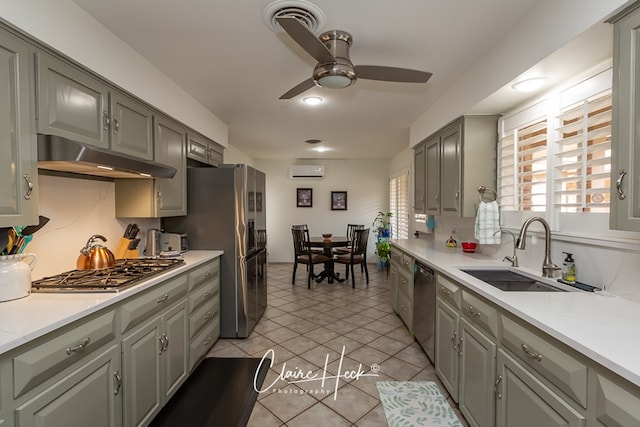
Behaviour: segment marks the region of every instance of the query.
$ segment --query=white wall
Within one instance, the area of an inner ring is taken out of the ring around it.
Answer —
[[[452,120],[467,112],[478,103],[508,83],[522,73],[597,23],[602,21],[630,0],[564,0],[559,2],[554,0],[544,0],[539,2],[521,22],[515,23],[513,30],[480,59],[454,86],[439,99],[412,124],[410,131],[410,146],[414,146]]]
[[[70,0],[21,0],[17,1],[0,1],[0,17],[27,33],[63,53],[164,112],[224,146],[228,145],[227,126],[219,119],[144,58]]]
[[[246,164],[250,166],[254,166],[254,159],[242,151],[238,149],[234,146],[230,144],[224,151],[223,162],[229,164]]]
[[[76,261],[80,250],[92,235],[101,234],[108,240],[104,245],[114,252],[119,239],[123,234],[129,220],[119,220],[115,218],[115,198],[114,183],[110,182],[39,175],[38,179],[39,193],[39,213],[51,219],[43,228],[34,234],[32,242],[27,246],[26,251],[36,253],[38,260],[32,273],[32,280],[53,275],[76,268]],[[144,248],[146,229],[151,228],[159,228],[161,222],[157,219],[135,219],[136,224],[142,229],[140,249]]]
[[[369,229],[379,211],[388,211],[388,196],[389,160],[348,160],[296,161],[295,164],[325,164],[326,178],[319,180],[299,179],[295,180],[289,179],[289,166],[295,162],[288,160],[263,160],[257,159],[254,166],[266,174],[267,187],[266,192],[267,226],[269,262],[293,262],[291,225],[305,223],[309,225],[311,235],[318,236],[323,233],[331,233],[335,235],[345,235],[347,223],[363,224]],[[296,208],[296,188],[313,188],[313,208]],[[347,191],[347,211],[332,211],[330,204],[331,191]],[[372,234],[370,240],[368,262],[375,261],[374,248],[374,238]]]

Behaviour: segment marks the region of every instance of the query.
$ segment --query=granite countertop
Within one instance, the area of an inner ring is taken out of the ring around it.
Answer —
[[[468,254],[462,252],[460,248],[452,251],[439,242],[417,239],[391,240],[393,245],[415,256],[416,260],[427,265],[457,281],[492,302],[540,329],[605,367],[620,375],[640,387],[640,360],[637,356],[640,347],[637,343],[637,325],[640,325],[640,303],[613,295],[605,295],[587,292],[504,292],[461,271],[460,268],[475,266],[494,266],[509,267],[508,263],[476,253]],[[519,267],[517,270],[541,276],[541,272]]]
[[[56,329],[134,295],[198,265],[222,255],[223,251],[213,250],[196,250],[183,253],[185,264],[153,277],[116,293],[33,293],[24,298],[0,303],[0,355]]]

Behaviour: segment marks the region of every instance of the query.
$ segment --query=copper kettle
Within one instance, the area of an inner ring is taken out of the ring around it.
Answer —
[[[84,246],[80,251],[77,261],[77,269],[81,270],[98,269],[113,267],[115,264],[115,256],[109,249],[104,246],[94,242],[97,238],[104,242],[108,239],[101,235],[92,235]]]

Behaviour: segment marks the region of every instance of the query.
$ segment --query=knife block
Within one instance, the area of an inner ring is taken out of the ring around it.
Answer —
[[[119,240],[117,247],[114,253],[116,259],[126,259],[139,258],[139,253],[138,249],[129,249],[130,246],[134,239],[129,239],[122,237]]]

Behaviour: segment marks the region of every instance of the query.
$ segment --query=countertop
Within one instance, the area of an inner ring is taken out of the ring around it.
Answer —
[[[24,298],[0,303],[0,355],[56,329],[134,295],[198,265],[222,255],[224,251],[212,250],[195,250],[183,253],[185,264],[141,282],[122,291],[111,293],[33,293]]]
[[[473,291],[545,332],[605,367],[625,378],[640,387],[640,359],[637,355],[640,349],[637,338],[640,321],[640,304],[622,297],[585,292],[504,292],[461,271],[460,268],[475,266],[496,266],[509,267],[508,263],[475,253],[471,254],[463,253],[461,249],[453,250],[445,248],[443,243],[419,239],[391,240],[393,245],[415,256],[416,260],[429,266],[466,286]],[[519,267],[521,271],[541,275],[541,272]]]

